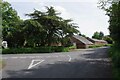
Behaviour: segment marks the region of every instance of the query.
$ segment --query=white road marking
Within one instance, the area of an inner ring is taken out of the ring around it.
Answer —
[[[30,65],[29,65],[28,69],[30,69],[43,62],[45,60],[32,60]],[[32,64],[36,61],[39,61],[35,64]]]
[[[68,61],[70,62],[71,61],[71,57],[72,56],[68,55],[69,59]]]

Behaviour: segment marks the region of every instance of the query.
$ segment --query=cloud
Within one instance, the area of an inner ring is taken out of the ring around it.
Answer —
[[[49,5],[50,8],[50,6],[54,7],[55,10],[59,13],[61,13],[59,16],[65,19],[69,19],[72,18],[70,13],[63,7],[61,6]],[[44,5],[41,9],[42,11],[46,11],[46,9]]]
[[[69,19],[72,18],[70,14],[65,8],[61,6],[58,6],[50,5],[53,6],[55,10],[59,13],[61,13],[61,15],[59,15],[65,19]]]
[[[14,2],[97,2],[99,0],[5,0],[3,1]]]

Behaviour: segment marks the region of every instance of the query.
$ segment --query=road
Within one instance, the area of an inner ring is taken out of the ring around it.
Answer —
[[[103,48],[89,49],[78,50],[70,52],[52,53],[34,54],[15,54],[3,55],[3,59],[6,65],[5,66],[2,71],[2,77],[5,78],[111,78],[112,76],[111,66],[111,62],[109,58],[108,57],[107,52],[108,48],[104,47]]]

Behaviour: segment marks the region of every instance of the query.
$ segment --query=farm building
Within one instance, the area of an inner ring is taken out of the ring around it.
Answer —
[[[92,42],[88,40],[84,37],[77,35],[71,37],[71,42],[74,44],[76,44],[76,47],[79,48],[87,48],[91,45],[93,45],[93,43]]]
[[[103,40],[101,40],[90,38],[87,37],[87,39],[93,43],[95,44],[93,45],[101,45],[108,44],[107,41]]]

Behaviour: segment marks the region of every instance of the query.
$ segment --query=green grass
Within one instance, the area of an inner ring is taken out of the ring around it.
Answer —
[[[103,47],[105,45],[93,45],[89,46],[89,48],[94,48]]]
[[[70,49],[76,49],[76,46],[69,46],[71,47],[67,47]]]
[[[106,44],[102,45],[92,45],[88,47],[90,48],[95,48],[107,46],[112,46],[112,44]]]

